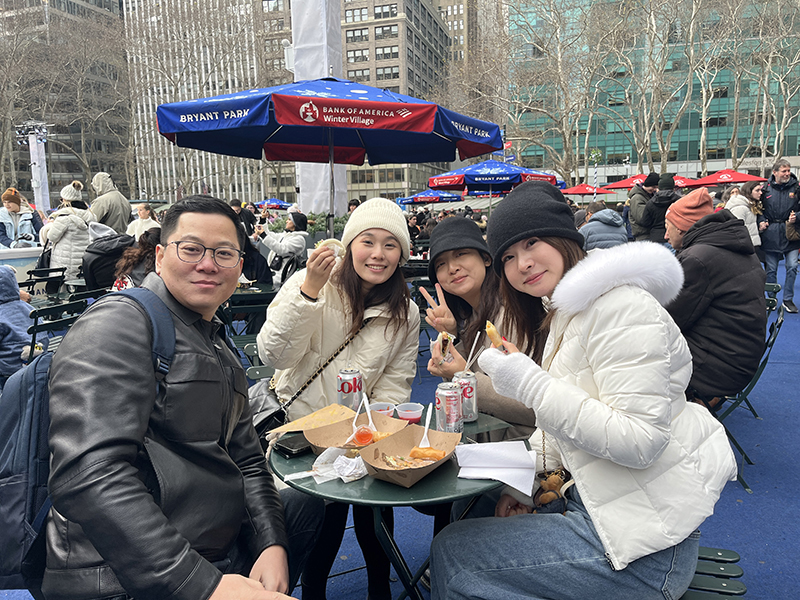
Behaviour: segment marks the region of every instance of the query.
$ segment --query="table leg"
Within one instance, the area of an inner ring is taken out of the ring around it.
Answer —
[[[383,549],[394,568],[409,597],[415,600],[424,600],[422,595],[416,584],[417,578],[413,577],[408,566],[398,548],[391,534],[382,519],[380,507],[372,506],[376,535]]]

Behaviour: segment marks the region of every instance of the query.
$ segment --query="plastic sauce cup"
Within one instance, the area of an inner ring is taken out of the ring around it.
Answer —
[[[391,403],[387,402],[375,402],[370,404],[370,410],[383,414],[390,417],[393,416],[395,405]]]
[[[419,423],[421,419],[422,413],[424,408],[422,404],[411,402],[413,403],[406,403],[396,406],[397,416],[401,419],[408,421],[411,423]]]

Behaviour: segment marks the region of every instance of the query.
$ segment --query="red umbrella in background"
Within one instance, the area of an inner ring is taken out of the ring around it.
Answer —
[[[603,189],[608,190],[630,189],[631,188],[638,184],[642,184],[648,176],[644,174],[640,174],[603,186]]]
[[[675,175],[677,176],[673,176],[675,187],[680,188],[691,187],[695,184],[697,180],[689,178]]]
[[[596,187],[584,183],[573,187],[562,190],[562,194],[579,195],[583,196],[586,195],[607,194],[614,193],[612,190]]]
[[[749,181],[767,181],[765,178],[735,171],[730,169],[725,169],[715,173],[694,181],[685,187],[706,187],[748,182]]]

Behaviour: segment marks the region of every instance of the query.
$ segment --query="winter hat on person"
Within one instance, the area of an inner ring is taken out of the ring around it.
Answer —
[[[493,211],[487,228],[487,241],[493,261],[494,270],[500,275],[502,268],[501,258],[504,252],[515,243],[533,237],[555,237],[571,239],[583,246],[584,238],[576,229],[572,210],[566,202],[560,190],[551,184],[540,181],[530,181],[517,186]]]
[[[74,180],[72,183],[62,188],[60,192],[60,197],[64,200],[68,202],[80,201],[82,198],[81,192],[83,189],[83,185],[80,181]]]
[[[294,223],[296,231],[307,231],[307,216],[300,212],[293,212],[288,212],[288,219]]]
[[[646,178],[642,184],[641,183],[642,187],[650,187],[657,186],[660,178],[658,173],[652,172]]]
[[[432,231],[430,237],[428,275],[430,280],[434,285],[438,281],[435,271],[435,259],[444,252],[452,250],[469,248],[474,249],[484,254],[489,254],[489,249],[483,238],[479,226],[472,219],[461,217],[446,218]]]
[[[668,209],[666,213],[666,219],[681,231],[685,232],[689,230],[697,221],[713,212],[712,199],[706,188],[699,188],[689,193],[672,204]]]
[[[661,192],[661,190],[674,190],[675,184],[673,175],[668,173],[663,173],[660,177],[658,181],[658,188]]]
[[[22,201],[21,197],[17,189],[10,187],[2,195],[2,202],[8,202],[13,203],[19,206],[21,205]]]
[[[383,198],[372,198],[359,205],[351,214],[345,226],[342,238],[343,245],[347,248],[354,238],[367,229],[380,228],[388,231],[398,239],[401,249],[401,258],[400,265],[405,264],[410,254],[410,238],[406,221],[402,209],[395,203]]]

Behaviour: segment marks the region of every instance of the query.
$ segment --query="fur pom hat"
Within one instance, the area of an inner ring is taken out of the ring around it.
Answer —
[[[8,202],[13,203],[19,206],[21,205],[22,201],[21,197],[17,189],[10,187],[2,194],[2,202]]]
[[[407,261],[410,254],[410,238],[406,221],[402,209],[392,201],[382,198],[372,198],[359,205],[351,214],[345,226],[342,238],[343,245],[347,248],[354,238],[367,229],[380,228],[388,231],[399,240],[402,255],[400,262],[401,267]]]
[[[60,192],[60,197],[64,200],[68,202],[80,201],[82,198],[81,192],[84,186],[80,181],[74,180],[68,185],[62,188]]]

